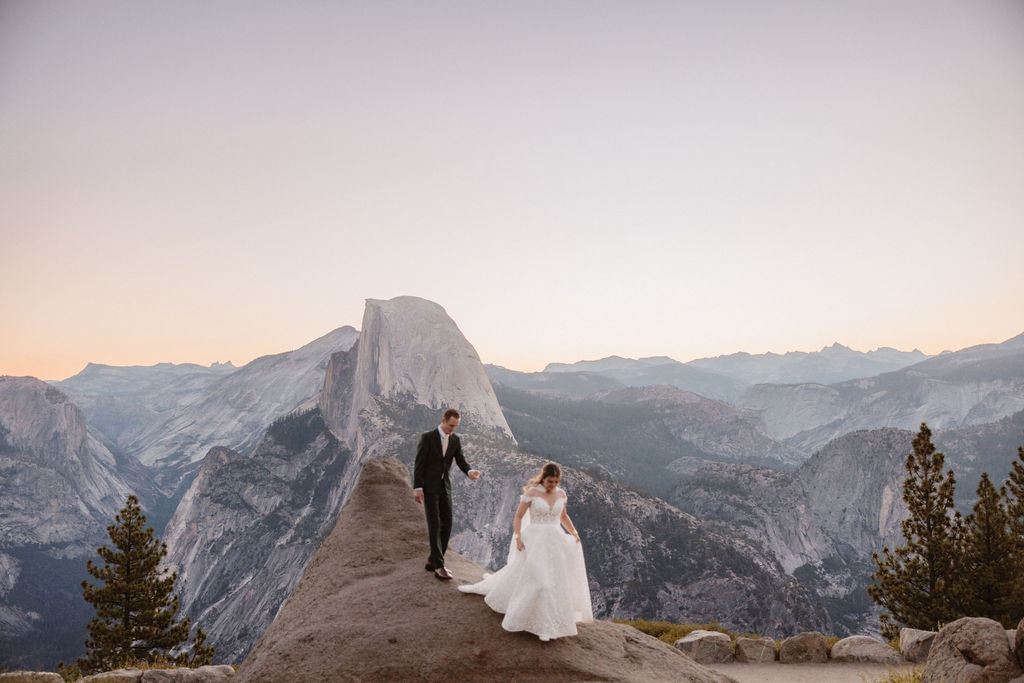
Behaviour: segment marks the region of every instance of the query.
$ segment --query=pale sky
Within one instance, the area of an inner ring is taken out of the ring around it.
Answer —
[[[364,300],[415,294],[443,305],[485,361],[523,370],[610,355],[668,355],[681,361],[741,351],[815,350],[837,341],[862,351],[886,346],[932,353],[1006,339],[1024,331],[1024,4],[1018,0],[795,1],[290,2],[0,0],[0,373],[62,380],[90,361],[117,365],[233,361],[294,349],[341,325],[360,326]]]

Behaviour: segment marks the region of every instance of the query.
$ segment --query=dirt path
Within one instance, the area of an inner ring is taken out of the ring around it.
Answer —
[[[729,676],[741,683],[872,683],[893,670],[908,671],[914,667],[911,663],[895,666],[873,663],[839,663],[831,662],[823,664],[781,664],[777,663],[751,663],[705,664],[706,667]]]

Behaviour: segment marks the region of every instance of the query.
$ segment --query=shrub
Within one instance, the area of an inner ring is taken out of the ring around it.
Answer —
[[[664,621],[652,621],[640,618],[630,620],[620,619],[612,621],[629,625],[640,631],[657,638],[669,644],[673,644],[679,639],[696,630],[706,630],[724,633],[734,640],[738,637],[760,638],[759,634],[735,633],[719,625],[717,621],[701,624],[680,624]]]
[[[921,683],[925,666],[922,664],[912,668],[900,670],[893,669],[883,676],[867,683]]]

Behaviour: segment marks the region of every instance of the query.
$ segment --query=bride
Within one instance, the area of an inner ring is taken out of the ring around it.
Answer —
[[[576,623],[592,621],[593,616],[583,554],[579,536],[566,511],[567,495],[559,486],[562,472],[556,463],[548,463],[525,487],[513,523],[514,535],[506,565],[493,574],[485,574],[483,580],[475,584],[458,586],[462,592],[482,594],[487,605],[504,616],[501,626],[508,631],[525,631],[535,634],[543,641],[577,634]]]

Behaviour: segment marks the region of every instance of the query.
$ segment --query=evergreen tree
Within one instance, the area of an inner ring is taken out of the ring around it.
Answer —
[[[177,577],[176,572],[166,576],[158,567],[167,550],[166,546],[155,537],[153,528],[148,526],[135,495],[128,497],[126,505],[115,518],[116,524],[106,527],[114,549],[102,546],[96,551],[104,561],[103,567],[88,561],[86,570],[103,585],[95,586],[87,581],[82,582],[83,597],[96,608],[97,617],[88,624],[87,655],[77,661],[84,673],[111,670],[132,662],[152,661],[159,656],[168,657],[170,652],[186,643],[189,634],[190,618],[175,624],[174,619],[179,606],[177,595],[171,595]],[[199,630],[194,641],[196,658],[209,660],[213,649],[203,644],[206,635]],[[171,661],[186,662],[182,655]]]
[[[867,590],[870,597],[889,612],[880,616],[882,635],[888,639],[896,637],[900,625],[926,630],[935,630],[939,624],[954,620],[959,616],[958,606],[963,602],[960,560],[962,552],[962,521],[954,509],[955,476],[951,470],[943,476],[944,455],[936,450],[931,440],[931,431],[923,422],[905,466],[907,474],[903,487],[903,500],[908,504],[909,516],[900,524],[905,544],[892,551],[886,546],[881,554],[872,555],[877,569],[871,576],[874,583]]]
[[[1010,473],[1005,485],[1005,491],[1006,509],[1010,536],[1013,541],[1011,563],[1016,574],[1016,578],[1011,601],[1011,620],[1024,618],[1024,447],[1018,447],[1018,459],[1012,463]]]
[[[964,612],[969,615],[990,618],[1000,622],[1008,628],[1016,625],[1016,621],[1011,622],[1012,601],[1016,581],[1014,544],[1009,532],[1007,513],[1003,499],[1007,493],[1005,488],[997,492],[987,473],[983,473],[977,490],[978,500],[965,521],[964,550],[966,589]]]

